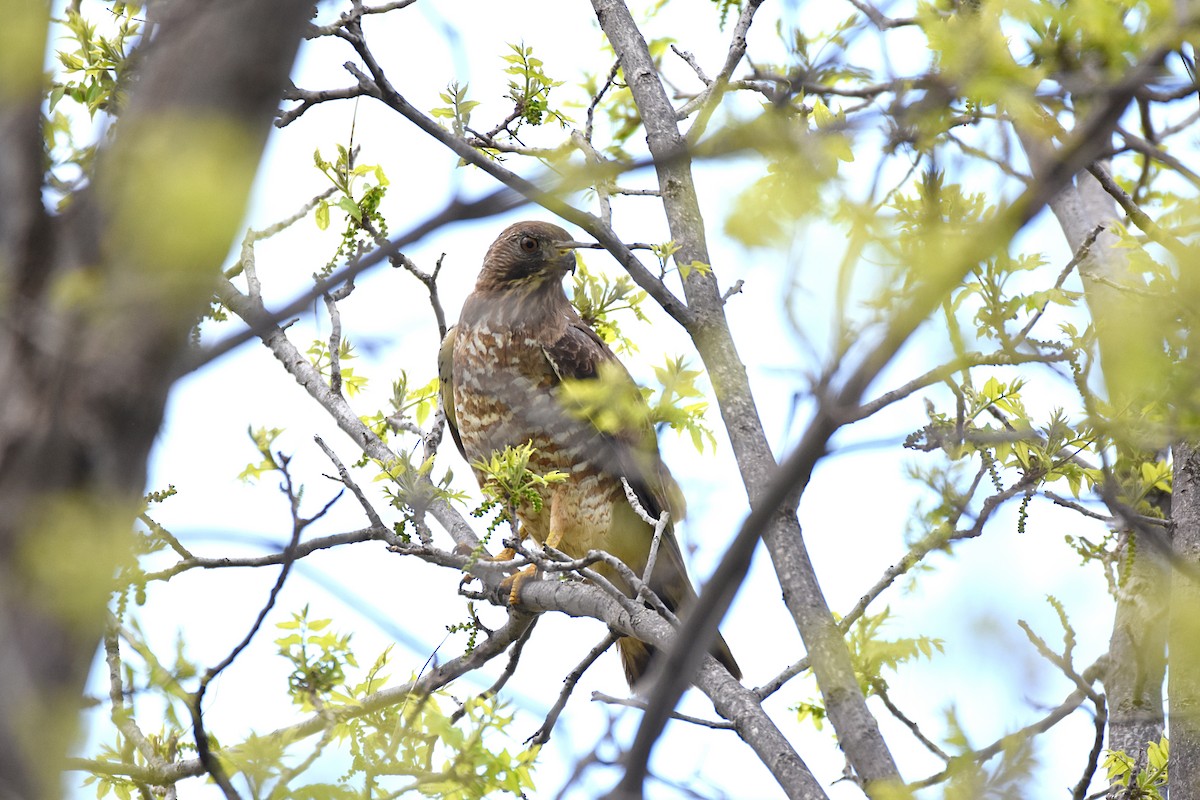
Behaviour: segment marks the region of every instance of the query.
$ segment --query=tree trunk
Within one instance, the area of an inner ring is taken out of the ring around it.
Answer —
[[[114,137],[99,155],[88,186],[71,200],[69,215],[54,215],[42,206],[41,84],[48,10],[42,3],[25,3],[4,22],[25,26],[19,39],[36,43],[0,59],[0,245],[0,538],[0,797],[47,798],[59,795],[61,761],[73,738],[86,674],[99,641],[114,572],[131,557],[130,532],[144,489],[146,462],[190,330],[207,302],[221,261],[232,243],[272,118],[313,5],[308,0],[214,0],[202,4],[176,3],[151,9],[164,11],[154,37],[139,47],[139,68]]]
[[[1177,443],[1173,449],[1173,478],[1172,511],[1174,552],[1182,563],[1182,570],[1175,573],[1171,588],[1169,634],[1171,661],[1168,685],[1170,704],[1170,800],[1195,800],[1200,797],[1200,455],[1193,444]]]
[[[1111,405],[1118,409],[1137,402],[1150,390],[1155,378],[1154,368],[1162,363],[1161,336],[1153,324],[1146,298],[1114,288],[1138,279],[1128,271],[1128,257],[1109,228],[1118,222],[1116,204],[1090,173],[1081,173],[1051,201],[1050,206],[1071,249],[1077,253],[1097,226],[1107,229],[1095,238],[1080,266],[1086,297],[1097,331],[1101,363]],[[1166,620],[1170,572],[1163,558],[1150,543],[1139,541],[1136,533],[1128,530],[1117,557],[1127,566],[1117,599],[1104,682],[1109,707],[1108,747],[1134,756],[1162,737],[1164,726],[1162,688],[1165,672]],[[1036,178],[1052,145],[1021,129],[1017,131]]]

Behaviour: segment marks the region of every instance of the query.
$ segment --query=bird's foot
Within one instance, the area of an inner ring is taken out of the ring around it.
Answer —
[[[509,606],[515,606],[519,604],[519,594],[521,585],[525,582],[535,577],[537,573],[537,567],[534,565],[529,565],[528,567],[502,580],[500,584],[500,590],[508,590]]]
[[[515,549],[511,547],[506,547],[497,554],[489,559],[493,562],[501,562],[513,560],[517,554]]]

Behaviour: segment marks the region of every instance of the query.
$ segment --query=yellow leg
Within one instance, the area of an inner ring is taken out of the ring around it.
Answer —
[[[552,494],[549,504],[549,510],[550,530],[543,544],[545,547],[557,549],[563,537],[564,526],[558,515],[565,510],[565,504],[562,500],[562,490],[558,489]],[[499,586],[503,589],[508,587],[509,593],[509,606],[519,605],[519,595],[521,584],[535,577],[538,571],[536,565],[530,565],[517,573],[504,579]],[[507,549],[492,560],[499,561],[512,559],[515,555],[515,551]]]
[[[515,549],[508,547],[506,547],[495,556],[489,559],[494,562],[499,562],[508,561],[514,559],[516,555]]]
[[[531,564],[524,569],[504,579],[499,585],[502,590],[506,588],[509,590],[509,605],[514,606],[519,604],[519,594],[521,585],[525,582],[535,577],[537,573],[537,567]]]
[[[566,526],[565,516],[568,511],[564,487],[560,485],[551,495],[549,503],[549,530],[544,545],[550,548],[558,549],[563,537]]]

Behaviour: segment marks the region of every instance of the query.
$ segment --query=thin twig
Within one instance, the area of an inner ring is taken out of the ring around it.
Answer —
[[[904,714],[893,702],[889,696],[886,689],[882,682],[877,680],[873,684],[873,688],[876,694],[896,719],[906,726],[917,740],[931,752],[946,761],[950,761],[951,757],[934,742],[924,735],[917,723]]]
[[[505,651],[521,634],[534,617],[519,611],[510,616],[509,622],[470,653],[451,660],[425,673],[418,679],[372,693],[360,699],[357,703],[341,706],[332,712],[336,723],[358,718],[410,700],[412,696],[430,693],[473,671]],[[161,769],[146,765],[77,758],[67,759],[67,768],[101,774],[126,776],[138,782],[154,785],[169,785],[186,778],[205,774],[206,769],[199,759],[173,762]],[[326,729],[326,718],[319,713],[300,722],[267,734],[263,738],[275,741],[296,741]],[[229,755],[235,755],[239,749],[230,747]],[[458,563],[460,567],[464,559],[459,556]]]
[[[1090,255],[1091,248],[1100,234],[1105,230],[1106,225],[1098,224],[1090,231],[1060,273],[1053,287],[1054,291],[1060,289],[1072,271]],[[1021,344],[1044,314],[1050,303],[1048,298],[1016,335],[1013,340],[1014,347]]]
[[[110,623],[103,640],[106,663],[109,675],[109,694],[111,705],[110,719],[116,727],[146,760],[148,764],[162,769],[167,763],[155,748],[147,739],[136,722],[130,708],[126,702],[126,695],[121,674],[122,663],[115,619],[110,617]]]
[[[333,715],[317,691],[309,691],[309,699],[318,714],[322,716],[326,724],[320,738],[314,747],[304,759],[290,766],[284,761],[282,770],[272,789],[268,800],[273,800],[277,797],[284,797],[291,793],[285,793],[287,785],[296,777],[311,767],[333,739],[338,729]]]
[[[610,631],[567,675],[564,679],[564,684],[554,705],[537,731],[526,740],[524,744],[538,746],[544,744],[549,740],[554,726],[578,682],[595,661],[615,643],[619,637]]]
[[[353,479],[344,464],[336,454],[323,440],[319,435],[315,435],[314,440],[326,455],[333,463],[338,472],[340,482],[351,491],[361,505],[373,528],[377,530],[384,530],[388,529],[362,490]]]
[[[342,395],[343,383],[340,361],[341,335],[341,322],[337,302],[331,294],[327,292],[322,295],[328,313],[331,325],[328,346],[330,361],[329,367],[330,371],[329,383],[331,391],[337,395]],[[353,286],[352,282],[346,282],[346,287]]]
[[[156,521],[151,518],[147,513],[143,512],[138,517],[150,530],[156,536],[157,536],[167,543],[178,555],[185,559],[194,558],[193,554],[170,532],[164,527]]]
[[[344,27],[353,22],[357,22],[364,16],[374,14],[383,14],[412,5],[417,0],[394,0],[375,6],[366,6],[359,2],[354,3],[351,10],[340,15],[338,20],[326,26],[311,26],[306,38],[315,38],[321,36],[336,35]]]
[[[1087,698],[1087,693],[1077,688],[1060,704],[1039,720],[1012,733],[1005,735],[986,747],[956,755],[951,762],[951,766],[929,777],[907,784],[906,788],[914,790],[929,787],[945,781],[955,773],[953,762],[959,759],[967,759],[984,763],[1014,744],[1027,741],[1049,730],[1076,710]]]
[[[141,576],[139,582],[147,584],[154,581],[166,581],[179,574],[194,569],[251,568],[283,564],[289,556],[285,550],[267,555],[235,558],[229,557],[208,557],[194,556],[179,561],[167,568]],[[311,539],[298,545],[290,556],[294,560],[299,560],[317,551],[348,544],[372,541],[384,541],[392,544],[389,535],[394,538],[389,529],[385,528],[368,528]]]
[[[582,211],[561,200],[555,192],[545,190],[480,153],[411,104],[391,85],[379,64],[361,36],[361,28],[356,27],[350,41],[371,74],[367,75],[350,61],[343,66],[363,83],[370,86],[372,94],[433,138],[446,146],[462,158],[517,192],[585,230],[602,243],[638,284],[674,319],[685,327],[691,323],[693,315],[688,307],[623,246],[610,226],[597,217]]]
[[[1128,148],[1145,156],[1150,160],[1157,161],[1175,171],[1195,186],[1200,186],[1200,176],[1180,160],[1171,155],[1159,146],[1128,131],[1118,126],[1117,131],[1124,139]]]
[[[746,37],[755,15],[763,0],[748,0],[741,7],[738,19],[735,24],[725,60],[719,72],[703,93],[676,112],[676,120],[683,120],[694,111],[698,111],[695,119],[684,137],[688,143],[694,145],[704,133],[711,117],[727,89],[733,73],[744,57],[746,48]]]
[[[732,730],[736,728],[733,723],[721,720],[708,720],[674,711],[670,714],[670,718],[713,729],[724,730]],[[603,702],[609,704],[625,706],[644,710],[647,706],[647,701],[637,698],[619,698],[599,692],[593,692],[591,697],[594,702]]]
[[[620,69],[620,63],[617,59],[610,69],[605,81],[598,91],[593,95],[589,103],[586,115],[586,122],[584,132],[584,136],[588,143],[592,141],[595,110],[605,94],[615,83],[617,74]]]
[[[704,71],[698,63],[694,55],[690,52],[682,50],[673,43],[669,46],[675,54],[691,67],[699,79],[706,87],[711,85],[713,81],[706,75]]]
[[[230,782],[221,764],[212,753],[203,721],[202,704],[208,687],[214,679],[232,663],[251,642],[274,605],[294,562],[295,552],[303,531],[308,525],[324,516],[340,497],[341,491],[332,499],[312,518],[304,519],[299,516],[299,496],[295,489],[287,466],[289,459],[281,454],[280,458],[284,480],[283,490],[288,497],[291,505],[293,521],[292,537],[284,554],[282,568],[265,604],[245,637],[218,665],[206,671],[189,705],[198,760],[218,785],[228,800],[239,800],[239,795]]]
[[[298,88],[293,85],[284,91],[282,99],[292,101],[298,101],[298,105],[288,109],[280,109],[277,113],[275,123],[276,128],[283,128],[295,121],[311,108],[319,104],[335,100],[350,99],[360,97],[366,94],[361,86],[356,86],[339,89],[317,90],[307,90]]]
[[[504,669],[491,686],[480,694],[480,698],[490,698],[498,694],[515,672],[520,660],[525,645],[530,638],[540,616],[535,616],[526,628],[512,645],[509,651],[509,658]],[[451,724],[456,723],[465,715],[467,706],[464,704],[450,716]]]
[[[1113,179],[1107,168],[1102,163],[1096,162],[1088,166],[1088,170],[1111,197],[1113,197],[1134,223],[1140,229],[1156,243],[1162,246],[1183,263],[1187,263],[1190,257],[1190,249],[1172,235],[1162,230]]]
[[[397,253],[389,258],[393,266],[405,269],[424,285],[429,294],[431,306],[437,323],[440,339],[444,338],[448,329],[445,313],[441,303],[438,291],[437,282],[446,254],[442,253],[438,258],[432,272],[428,273],[422,270],[408,257],[402,253]]]
[[[637,592],[638,599],[649,600],[651,579],[662,539],[670,521],[670,514],[664,509],[656,521],[645,509],[627,479],[622,476],[621,481],[627,500],[637,515],[646,523],[653,526],[653,535],[647,561],[641,577],[643,586]]]
[[[528,202],[506,186],[477,200],[465,201],[455,196],[443,208],[413,227],[406,233],[388,241],[388,246],[357,256],[335,271],[324,281],[301,293],[281,308],[274,311],[263,311],[261,317],[246,330],[233,335],[196,354],[181,367],[182,372],[194,371],[249,341],[269,334],[269,327],[307,309],[310,304],[330,287],[352,279],[386,258],[452,222],[493,216],[513,209]]]
[[[1084,772],[1072,792],[1072,800],[1083,800],[1095,774],[1104,745],[1108,717],[1106,699],[1104,695],[1099,695],[1095,707],[1096,711],[1094,719],[1095,727],[1095,733],[1092,746]]]
[[[1116,522],[1115,518],[1111,516],[1100,514],[1086,507],[1079,503],[1063,497],[1054,492],[1047,490],[1042,490],[1042,495],[1051,500],[1055,504],[1074,511],[1090,518],[1098,520],[1110,525]]]
[[[933,369],[893,390],[887,392],[874,399],[844,413],[842,419],[845,425],[871,416],[889,405],[904,399],[922,389],[944,381],[958,372],[978,366],[1012,366],[1030,363],[1056,363],[1070,360],[1071,356],[1066,353],[1018,353],[999,351],[985,354],[976,352],[966,353],[964,357],[942,365]]]
[[[765,684],[753,690],[755,694],[761,701],[774,693],[786,683],[796,676],[811,668],[810,658],[807,655],[791,665]]]
[[[881,30],[914,25],[918,22],[915,17],[897,18],[889,18],[869,3],[862,0],[846,0],[866,16],[877,29]]]

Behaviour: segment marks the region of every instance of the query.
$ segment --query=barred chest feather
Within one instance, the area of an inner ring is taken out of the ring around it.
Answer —
[[[587,423],[567,416],[558,404],[554,388],[558,381],[537,337],[519,327],[496,331],[484,322],[461,328],[453,349],[454,397],[461,440],[469,462],[487,460],[497,451],[531,442],[536,451],[528,467],[538,475],[557,470],[569,474],[566,482],[541,489],[543,504],[540,513],[527,503],[517,510],[524,532],[542,543],[550,533],[550,512],[553,500],[555,524],[571,526],[563,532],[561,548],[574,558],[603,545],[601,537],[611,528],[613,504],[624,495],[618,478],[597,468],[588,458],[594,449],[596,433]],[[481,483],[486,479],[476,471]]]

